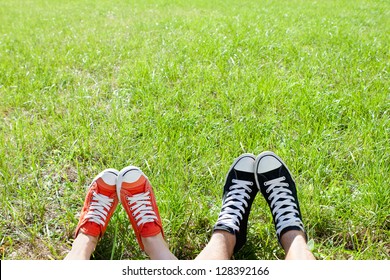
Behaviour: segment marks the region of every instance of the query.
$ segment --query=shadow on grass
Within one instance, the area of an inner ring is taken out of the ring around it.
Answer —
[[[275,236],[275,240],[272,240],[273,237],[271,237],[264,239],[259,236],[248,236],[248,240],[241,250],[234,255],[232,259],[239,260],[273,260],[284,259],[284,252],[278,244]]]
[[[149,258],[139,247],[134,233],[131,228],[125,215],[117,215],[112,218],[114,220],[109,225],[105,234],[100,240],[94,253],[91,258],[95,260],[120,260],[124,259],[129,260],[144,260]],[[202,218],[195,223],[183,224],[178,232],[172,232],[172,228],[168,226],[165,229],[165,237],[173,254],[180,260],[193,260],[198,255],[207,244],[212,234],[212,222],[207,218]],[[284,259],[284,253],[282,249],[279,245],[275,234],[271,225],[268,227],[251,227],[248,232],[247,241],[241,250],[233,256],[233,259],[240,260],[271,260]]]
[[[143,260],[148,259],[147,255],[141,251],[137,242],[136,242],[134,234],[124,232],[120,233],[115,237],[115,231],[107,231],[103,238],[99,242],[97,247],[91,259],[96,260],[120,260],[124,259],[133,260]],[[248,236],[247,242],[239,252],[234,255],[232,259],[239,260],[273,260],[284,259],[284,252],[278,244],[276,239],[271,241],[272,237],[265,240],[260,237]],[[186,239],[183,237],[175,240],[171,245],[172,252],[181,260],[188,260],[195,259],[198,254],[207,244],[207,240],[204,240],[204,244],[201,244],[199,239],[193,238],[193,234],[189,234]]]

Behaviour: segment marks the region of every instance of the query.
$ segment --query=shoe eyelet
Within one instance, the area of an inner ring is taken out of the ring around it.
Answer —
[[[135,215],[133,212],[132,214],[133,218]]]

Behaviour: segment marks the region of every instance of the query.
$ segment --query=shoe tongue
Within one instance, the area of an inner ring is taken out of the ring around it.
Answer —
[[[85,234],[93,236],[99,236],[101,233],[101,229],[100,225],[99,225],[94,222],[87,221],[81,226],[80,230]]]
[[[159,225],[155,222],[150,222],[145,224],[144,224],[141,231],[140,235],[144,237],[152,236],[156,235],[161,232],[161,229]]]

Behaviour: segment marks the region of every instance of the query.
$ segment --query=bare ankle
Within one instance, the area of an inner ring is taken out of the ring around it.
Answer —
[[[304,232],[297,230],[290,230],[292,231],[288,231],[281,236],[281,243],[286,253],[286,259],[315,259],[307,244],[306,235]]]
[[[147,237],[141,237],[144,248],[145,253],[151,258],[149,259],[176,259],[176,258],[170,251],[168,245],[163,237],[161,233],[157,234],[158,235]]]

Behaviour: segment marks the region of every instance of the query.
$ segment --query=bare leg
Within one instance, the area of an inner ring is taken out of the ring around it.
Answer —
[[[161,233],[157,234],[157,235],[149,237],[141,237],[144,248],[145,253],[149,256],[151,260],[177,260],[177,259],[171,252],[168,247],[168,246]]]
[[[231,259],[235,245],[236,241],[236,236],[226,231],[216,230],[213,234],[208,244],[207,245],[196,258],[196,260],[227,260]]]
[[[98,237],[87,235],[81,232],[80,232],[77,237],[73,242],[71,251],[69,252],[65,258],[65,260],[89,260],[92,254],[96,247],[98,241]]]
[[[284,250],[286,254],[285,259],[288,260],[315,260],[314,256],[307,246],[305,235],[302,231],[295,230],[291,230],[284,233],[281,237],[281,243]]]

